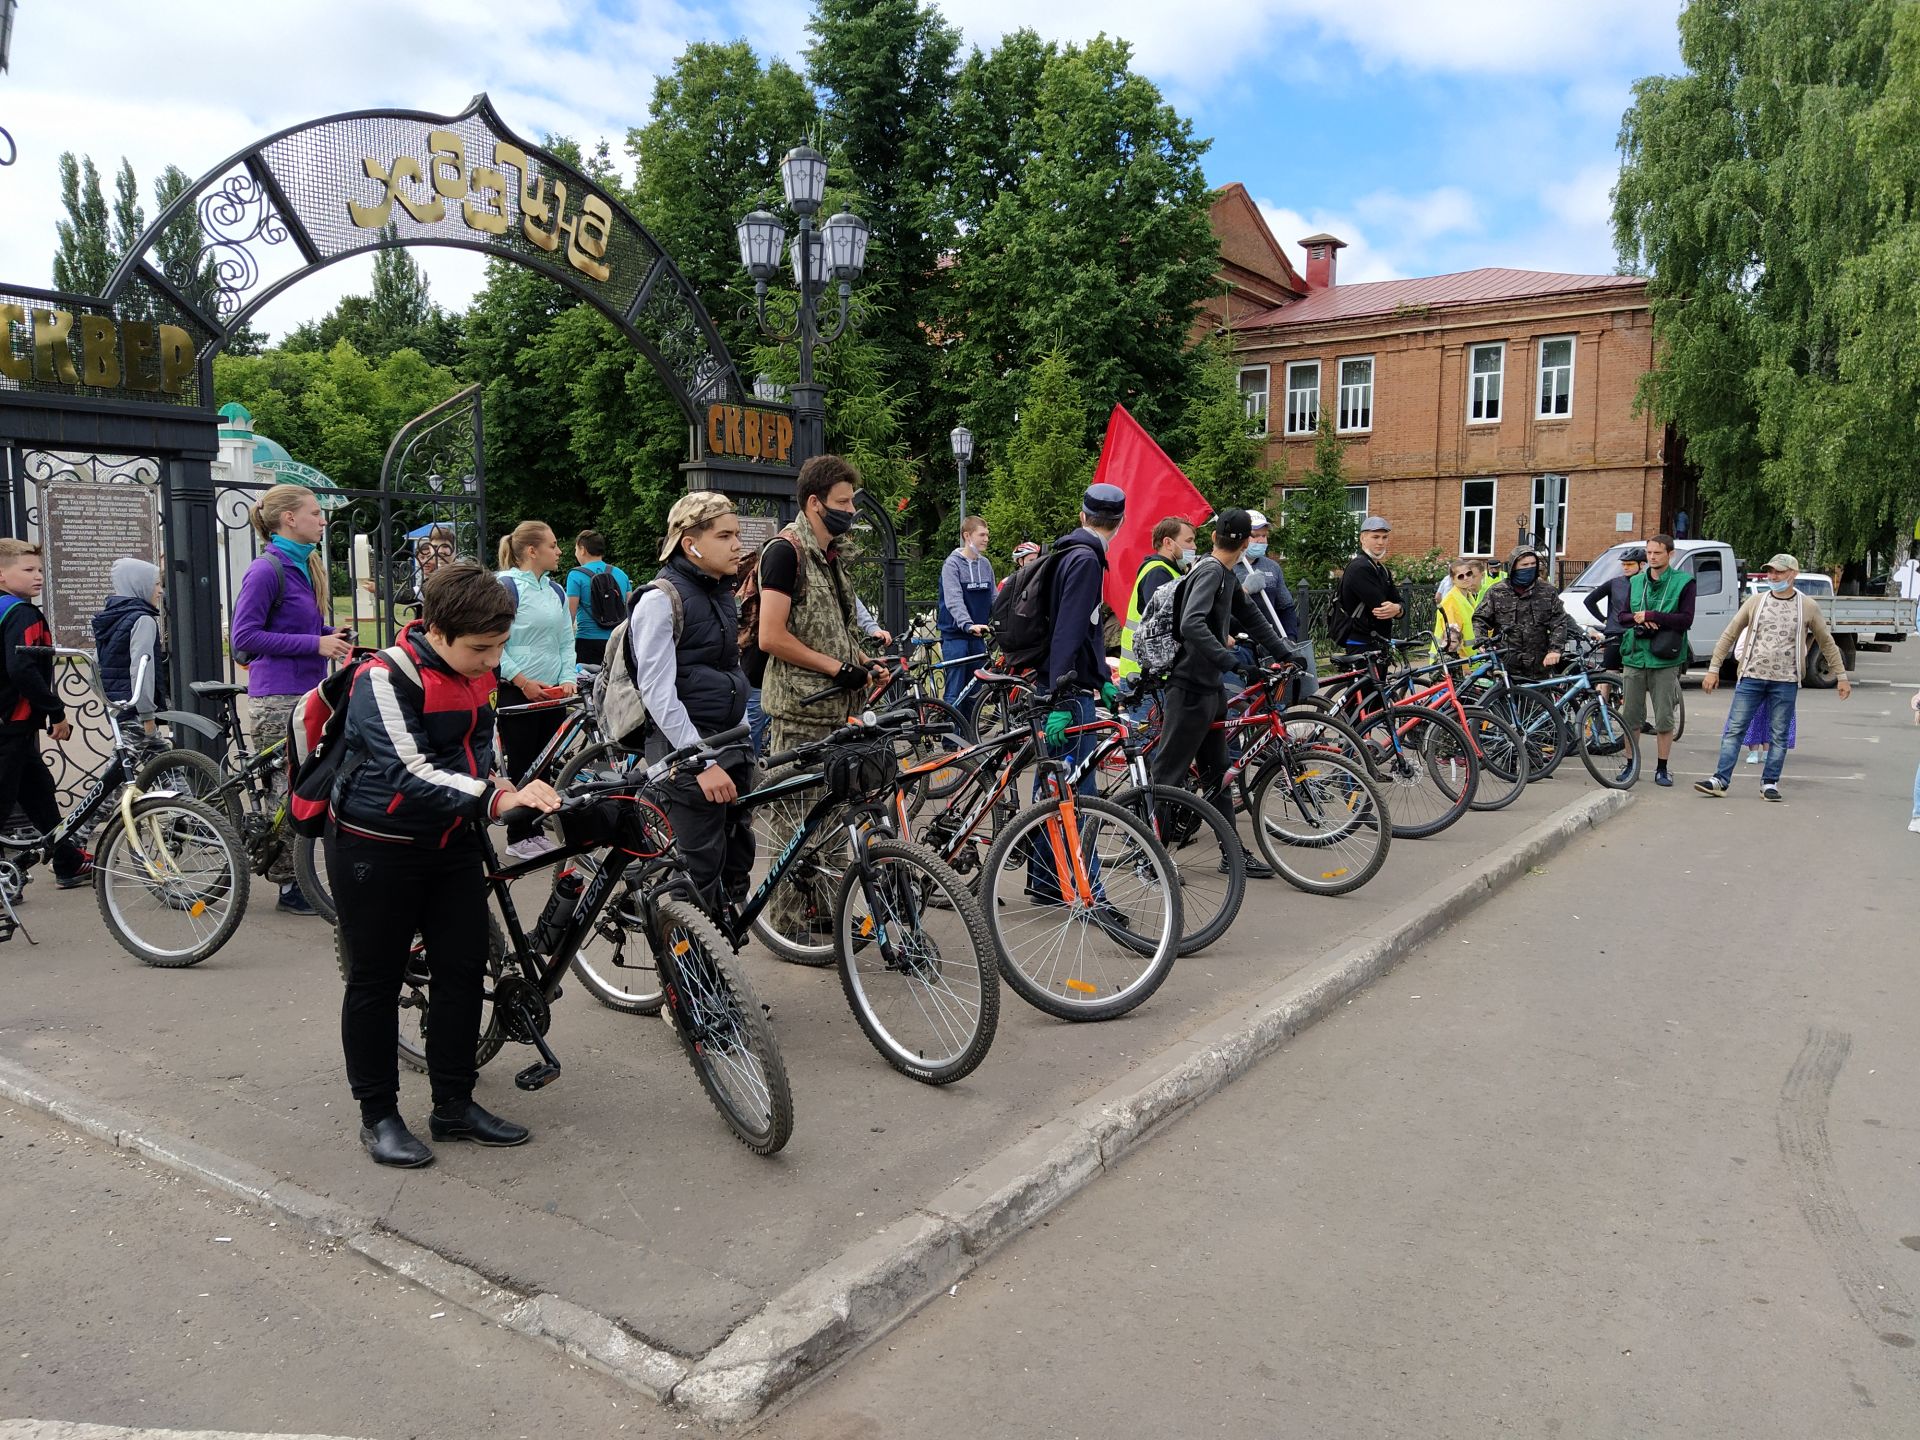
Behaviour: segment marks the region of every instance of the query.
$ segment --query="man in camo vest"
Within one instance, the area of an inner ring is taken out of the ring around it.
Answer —
[[[851,694],[867,685],[871,663],[863,648],[851,584],[843,573],[838,546],[854,523],[858,473],[844,458],[828,454],[808,459],[796,482],[799,517],[763,546],[759,567],[759,645],[768,658],[760,705],[771,721],[770,750],[776,753],[829,735],[845,723],[849,703],[840,698],[807,705],[802,700],[832,681]],[[770,901],[766,918],[776,932],[801,944],[818,944],[831,934],[832,896],[819,887],[784,882]],[[770,806],[769,823],[794,827],[817,795],[801,795],[794,806]]]

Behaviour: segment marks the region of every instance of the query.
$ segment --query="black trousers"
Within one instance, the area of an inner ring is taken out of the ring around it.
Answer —
[[[40,756],[38,728],[0,730],[0,824],[8,820],[17,804],[35,828],[44,834],[55,829],[62,820],[52,775]],[[70,841],[56,847],[52,864],[57,877],[65,878],[79,872],[83,851]]]
[[[721,807],[707,800],[694,779],[664,787],[667,815],[673,831],[674,847],[709,912],[717,914],[723,897],[739,901],[746,895],[755,852],[752,815],[745,807]],[[725,768],[742,796],[753,790],[757,768],[749,758]],[[656,729],[648,734],[644,752],[649,760],[657,760],[673,750]]]
[[[1226,731],[1211,727],[1224,716],[1225,694],[1219,687],[1200,692],[1178,684],[1170,684],[1162,694],[1163,720],[1161,735],[1152,752],[1151,777],[1154,783],[1187,787],[1189,769],[1198,761],[1201,793],[1210,796],[1219,790],[1229,763]]]
[[[559,705],[521,714],[499,715],[496,722],[498,738],[504,754],[504,767],[513,781],[518,782],[539,757],[542,750],[564,723],[569,712]],[[538,833],[542,826],[538,815],[508,826],[509,843],[517,842]],[[544,777],[550,782],[556,777],[551,773]]]
[[[488,934],[484,855],[475,836],[463,835],[444,851],[336,834],[330,827],[326,839],[328,868],[348,970],[340,1024],[348,1082],[368,1125],[398,1111],[398,1000],[415,933],[423,937],[431,1003],[423,1024],[433,1102],[437,1108],[452,1108],[470,1100],[475,1085]]]

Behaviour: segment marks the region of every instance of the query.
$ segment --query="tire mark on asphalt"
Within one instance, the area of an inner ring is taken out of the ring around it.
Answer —
[[[1892,1273],[1878,1264],[1875,1248],[1837,1178],[1827,1128],[1827,1115],[1834,1084],[1851,1051],[1850,1034],[1814,1026],[1782,1085],[1777,1122],[1778,1142],[1802,1217],[1821,1245],[1850,1303],[1878,1338],[1896,1352],[1892,1359],[1919,1389],[1920,1367],[1916,1362],[1912,1306]]]

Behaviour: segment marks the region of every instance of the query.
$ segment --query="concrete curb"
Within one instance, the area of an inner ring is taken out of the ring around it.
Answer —
[[[690,1361],[649,1345],[616,1322],[553,1294],[524,1295],[375,1224],[372,1220],[242,1162],[146,1125],[136,1118],[0,1059],[0,1097],[28,1106],[107,1143],[136,1153],[346,1243],[365,1258],[497,1323],[544,1342],[654,1397],[725,1427],[746,1424],[835,1363],[874,1340],[975,1269],[991,1251],[1070,1198],[1114,1161],[1386,973],[1413,950],[1542,861],[1631,804],[1631,792],[1606,791],[1582,797],[1526,831],[1468,873],[1441,883],[1381,919],[1343,948],[1162,1050],[1107,1088],[999,1153],[909,1215],[858,1243],[776,1296],[706,1355]]]

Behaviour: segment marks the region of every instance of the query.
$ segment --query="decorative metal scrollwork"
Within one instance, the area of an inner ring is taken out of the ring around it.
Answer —
[[[260,265],[251,247],[257,244],[278,245],[289,240],[288,228],[263,187],[248,173],[232,175],[200,198],[196,212],[202,232],[208,237],[192,270],[197,274],[211,258],[216,280],[214,299],[217,315],[224,322],[233,320],[261,280]]]
[[[104,757],[112,753],[111,731],[107,723],[105,705],[82,663],[63,659],[56,662],[56,688],[75,733],[63,746],[45,738],[42,743],[42,758],[53,775],[57,800],[63,815],[75,808],[88,788]]]
[[[6,153],[6,158],[0,160],[0,168],[13,165],[18,157],[17,147],[11,135],[4,127],[0,127],[0,142],[4,142]]]

